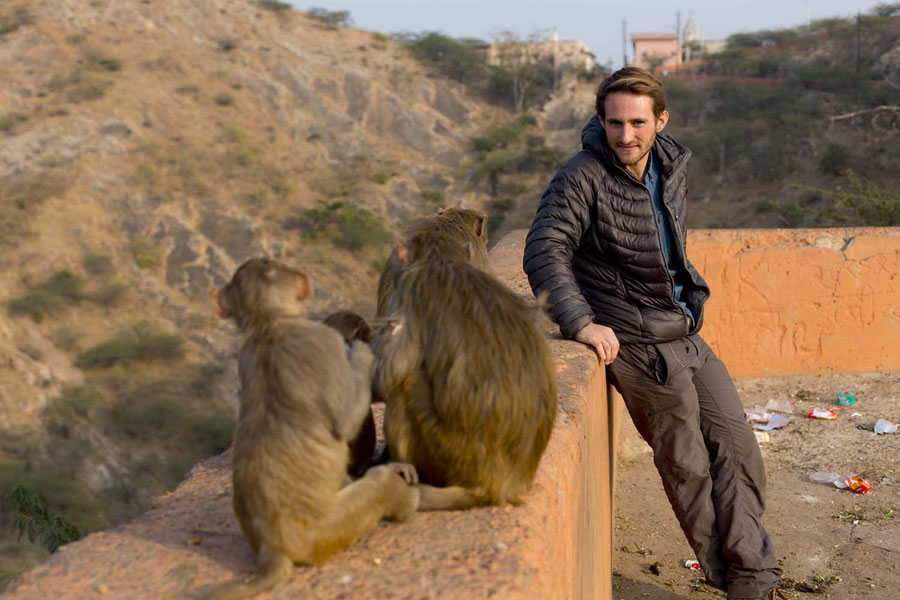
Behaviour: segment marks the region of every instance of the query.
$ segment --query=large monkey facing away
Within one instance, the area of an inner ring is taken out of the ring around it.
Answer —
[[[404,239],[420,237],[439,247],[450,246],[458,247],[460,243],[468,243],[470,252],[470,264],[487,273],[493,273],[487,249],[487,217],[485,213],[469,209],[457,208],[439,209],[436,215],[418,217],[408,224],[403,234]],[[389,305],[394,292],[395,280],[401,267],[396,247],[388,258],[379,278],[377,292],[376,316],[381,317],[387,315],[390,311]]]
[[[375,526],[383,516],[403,521],[416,511],[419,493],[414,485],[415,473],[409,465],[391,464],[370,468],[362,478],[347,485],[348,445],[370,412],[372,355],[365,343],[357,342],[348,349],[340,334],[330,327],[302,318],[302,301],[311,293],[306,273],[269,259],[256,257],[243,264],[225,287],[210,291],[210,304],[220,318],[233,318],[246,338],[239,353],[240,405],[233,460],[233,507],[245,536],[257,553],[258,573],[250,582],[234,581],[213,590],[209,597],[219,600],[247,597],[269,589],[291,574],[294,564],[314,564],[326,559]]]
[[[458,235],[455,245],[445,238],[438,243],[426,231],[400,243],[392,311],[388,325],[380,329],[372,343],[376,356],[375,389],[386,402],[384,429],[391,459],[412,463],[419,474],[420,510],[463,509],[482,504],[518,503],[531,484],[552,430],[557,407],[556,369],[543,331],[541,310],[514,294],[493,276],[469,264],[472,246],[466,238]]]

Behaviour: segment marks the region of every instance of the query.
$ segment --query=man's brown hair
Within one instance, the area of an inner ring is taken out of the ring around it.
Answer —
[[[666,107],[665,93],[661,83],[649,71],[636,67],[625,67],[611,74],[600,83],[596,96],[596,111],[600,118],[605,121],[605,100],[608,95],[617,92],[623,92],[638,95],[645,95],[650,96],[653,102],[653,110],[655,117],[659,117]]]

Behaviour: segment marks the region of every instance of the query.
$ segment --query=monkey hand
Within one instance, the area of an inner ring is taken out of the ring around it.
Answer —
[[[354,341],[349,351],[349,360],[354,370],[362,373],[371,379],[374,359],[371,351],[366,343],[361,341]]]
[[[611,328],[601,325],[595,323],[591,323],[576,333],[575,340],[593,347],[597,353],[600,360],[604,365],[608,365],[616,359],[619,349],[620,344],[615,334]]]
[[[410,485],[417,485],[419,481],[417,472],[413,464],[398,462],[393,462],[386,465],[390,468]]]

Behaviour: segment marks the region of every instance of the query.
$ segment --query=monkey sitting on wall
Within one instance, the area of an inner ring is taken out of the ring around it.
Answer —
[[[374,527],[382,517],[404,520],[417,510],[418,498],[414,470],[408,465],[389,464],[370,468],[362,478],[344,486],[348,461],[348,440],[353,439],[370,410],[372,355],[366,344],[357,342],[348,350],[340,334],[325,325],[302,318],[302,301],[311,293],[306,273],[266,258],[256,258],[244,263],[225,287],[210,291],[210,305],[220,318],[233,318],[246,338],[238,356],[241,386],[239,418],[236,430],[233,463],[234,509],[244,534],[257,553],[258,575],[249,582],[233,581],[212,591],[209,597],[221,600],[247,597],[268,589],[290,575],[294,564],[315,564],[328,558]]]
[[[350,459],[347,470],[348,474],[355,478],[362,476],[376,461],[374,455],[377,439],[377,434],[374,416],[370,410],[366,416],[357,435],[349,442],[350,454]],[[372,330],[363,317],[351,311],[343,310],[331,314],[323,320],[324,324],[338,331],[343,337],[347,345],[351,346],[356,340],[368,344],[372,338]]]
[[[492,275],[470,265],[472,244],[463,235],[437,240],[425,231],[399,244],[392,313],[393,324],[377,332],[372,344],[376,357],[375,389],[386,402],[384,429],[390,458],[414,464],[419,475],[420,510],[462,509],[485,504],[518,503],[531,484],[552,430],[557,407],[556,369],[541,324],[540,309],[515,295]]]
[[[493,273],[487,249],[487,214],[475,210],[458,208],[439,209],[436,215],[418,217],[408,224],[403,234],[404,239],[411,239],[418,236],[424,236],[436,245],[468,243],[471,257],[470,264],[487,273]],[[389,304],[394,292],[394,283],[401,266],[395,248],[387,259],[380,276],[377,291],[376,316],[382,317],[390,313]]]

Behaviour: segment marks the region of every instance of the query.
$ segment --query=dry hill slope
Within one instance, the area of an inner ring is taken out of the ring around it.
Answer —
[[[109,525],[140,511],[151,497],[177,482],[187,468],[229,439],[236,384],[231,368],[235,337],[230,325],[213,322],[205,303],[207,288],[222,283],[245,258],[264,253],[309,267],[316,289],[309,311],[316,316],[344,307],[371,312],[378,265],[390,243],[390,231],[413,214],[433,210],[439,202],[482,207],[482,197],[452,182],[470,137],[498,114],[450,82],[431,76],[384,36],[328,26],[301,13],[272,11],[248,0],[45,0],[0,4],[0,342],[0,490],[19,480],[45,495],[53,508],[86,530]],[[28,553],[0,529],[0,573],[19,570],[41,553],[32,545]]]

